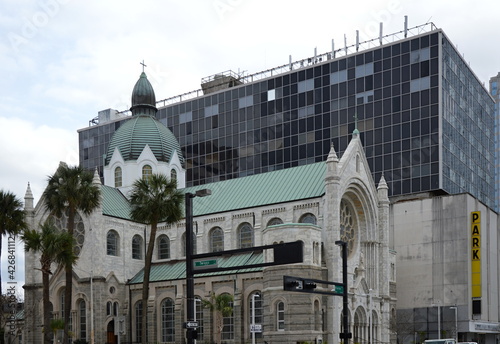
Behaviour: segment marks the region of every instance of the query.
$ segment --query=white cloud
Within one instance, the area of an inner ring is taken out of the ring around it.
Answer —
[[[46,183],[47,176],[54,173],[60,161],[64,161],[70,165],[78,165],[78,139],[75,131],[70,131],[45,125],[37,126],[30,122],[16,118],[0,117],[0,167],[0,188],[15,193],[18,198],[23,199],[25,194],[28,182],[30,182],[35,199],[39,199]]]

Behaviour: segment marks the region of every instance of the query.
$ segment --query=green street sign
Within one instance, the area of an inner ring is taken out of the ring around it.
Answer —
[[[345,293],[344,292],[344,287],[340,285],[335,285],[335,287],[333,291],[336,293],[341,294]]]
[[[218,267],[217,266],[217,260],[215,259],[208,259],[210,260],[206,260],[196,261],[194,263],[194,269],[214,268]]]

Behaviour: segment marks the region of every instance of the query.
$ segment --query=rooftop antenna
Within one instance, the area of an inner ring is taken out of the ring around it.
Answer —
[[[356,30],[356,51],[360,50],[359,49],[359,30]]]
[[[404,35],[405,39],[407,37],[408,25],[408,17],[406,14],[404,17],[405,21],[404,22]]]
[[[292,70],[292,55],[289,55],[289,69]]]
[[[383,43],[382,39],[383,35],[383,22],[380,22],[379,33],[379,42],[381,46]]]
[[[345,51],[345,52],[347,56],[347,49],[348,51],[347,46],[347,41],[346,34],[344,34],[344,43],[345,49],[344,47]]]
[[[144,74],[144,68],[148,66],[146,64],[145,66],[144,60],[141,62],[140,63],[142,66],[142,71]]]
[[[335,58],[335,51],[334,40],[333,38],[331,43],[332,45],[332,57]]]

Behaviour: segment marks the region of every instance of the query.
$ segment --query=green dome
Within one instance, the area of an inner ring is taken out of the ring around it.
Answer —
[[[140,115],[144,114],[151,115],[155,115],[157,111],[156,104],[156,99],[154,90],[145,73],[143,71],[139,79],[136,83],[133,90],[131,100],[132,105],[130,109],[133,115]]]
[[[176,149],[181,163],[185,163],[183,158],[179,143],[175,137],[169,129],[153,117],[146,115],[136,115],[124,123],[113,135],[108,147],[104,165],[108,165],[110,161],[115,148],[118,148],[122,156],[125,161],[133,161],[138,159],[145,146],[148,145],[158,161],[170,162],[174,151]]]

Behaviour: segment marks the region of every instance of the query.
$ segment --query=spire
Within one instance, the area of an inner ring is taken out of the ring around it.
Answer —
[[[91,182],[95,185],[102,185],[100,177],[98,171],[97,167],[96,167],[93,178],[93,182]]]
[[[154,90],[151,84],[148,80],[146,75],[144,71],[141,74],[139,79],[136,83],[133,90],[131,100],[132,105],[130,109],[133,116],[138,115],[148,115],[155,116],[157,111],[156,104],[156,99]],[[143,70],[145,66],[146,66],[143,61]]]
[[[389,189],[385,179],[383,175],[382,175],[379,182],[377,189],[379,201],[383,203],[389,203],[388,193],[388,189]]]
[[[327,170],[326,175],[326,179],[329,180],[332,178],[335,180],[339,180],[338,172],[338,168],[339,160],[337,155],[335,151],[333,143],[332,142],[331,147],[331,148],[326,161]]]
[[[334,148],[333,141],[331,144],[331,148],[327,158],[327,163],[330,162],[337,162],[339,161],[338,157]]]
[[[24,199],[25,199],[25,210],[33,210],[34,208],[34,198],[30,187],[30,183],[28,181],[28,184]]]

